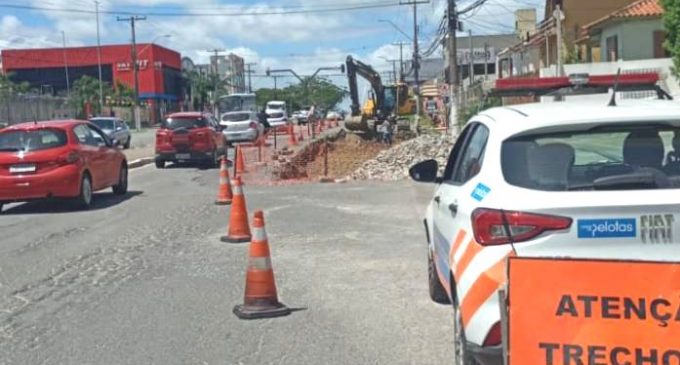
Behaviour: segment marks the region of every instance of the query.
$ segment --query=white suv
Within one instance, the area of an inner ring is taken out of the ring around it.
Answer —
[[[465,127],[454,146],[442,176],[437,176],[438,166],[433,159],[411,167],[413,180],[438,184],[433,198],[428,206],[424,223],[428,242],[429,282],[431,299],[441,303],[453,302],[456,324],[456,352],[459,364],[501,364],[501,333],[498,290],[506,284],[506,257],[511,256],[628,259],[680,262],[680,104],[670,101],[629,101],[613,106],[566,102],[519,105],[490,109],[474,117]]]

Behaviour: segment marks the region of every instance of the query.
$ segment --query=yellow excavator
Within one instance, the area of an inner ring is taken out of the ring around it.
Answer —
[[[354,131],[375,132],[377,126],[390,118],[395,120],[400,116],[415,114],[415,102],[406,84],[400,82],[394,85],[383,86],[379,73],[369,65],[348,56],[346,60],[346,65],[351,101],[351,118],[344,123],[348,130]],[[370,83],[372,89],[364,105],[360,107],[357,80],[357,74]]]

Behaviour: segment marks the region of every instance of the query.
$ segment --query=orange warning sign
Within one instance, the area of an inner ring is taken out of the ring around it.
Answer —
[[[509,364],[516,365],[680,365],[680,263],[671,263],[554,259],[512,257],[509,262],[508,307],[508,325],[509,337],[508,350]]]

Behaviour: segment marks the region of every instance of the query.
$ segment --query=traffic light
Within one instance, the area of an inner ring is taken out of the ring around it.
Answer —
[[[266,76],[268,76],[269,78],[270,74],[270,70],[268,67],[266,70]]]
[[[340,69],[342,74],[343,73],[344,75],[345,71],[345,64],[341,64]]]

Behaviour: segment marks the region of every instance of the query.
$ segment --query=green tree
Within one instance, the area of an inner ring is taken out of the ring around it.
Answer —
[[[257,104],[263,106],[267,101],[274,100],[279,100],[286,101],[289,106],[292,110],[300,109],[304,106],[315,105],[319,108],[326,110],[332,109],[343,100],[347,92],[325,79],[313,78],[303,78],[301,83],[276,90],[267,88],[259,89],[255,91]]]
[[[664,9],[663,19],[665,28],[667,32],[667,36],[663,46],[670,52],[673,62],[673,68],[672,70],[676,77],[679,76],[678,70],[680,70],[680,0],[661,0],[661,3]]]
[[[93,114],[98,114],[102,111],[99,110],[99,81],[93,77],[87,76],[83,76],[74,82],[70,102],[77,111],[77,116],[80,118],[86,118],[84,107],[85,103],[89,102],[92,107]]]
[[[8,74],[0,74],[0,100],[5,100],[12,96],[13,96],[29,92],[30,90],[30,84],[26,82],[16,83],[11,80],[12,74],[10,73]]]

